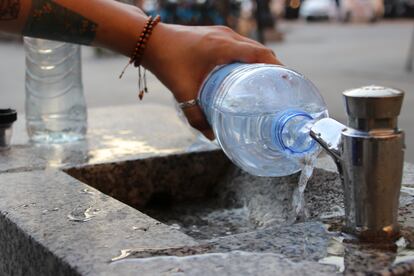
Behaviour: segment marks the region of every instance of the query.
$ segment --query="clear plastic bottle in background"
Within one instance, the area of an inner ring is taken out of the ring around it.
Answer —
[[[26,54],[26,120],[28,135],[32,141],[40,143],[62,143],[76,141],[84,139],[87,128],[87,114],[85,98],[83,92],[81,65],[80,46],[68,43],[25,37],[24,42]]]
[[[261,176],[280,176],[292,174],[300,170],[303,165],[303,160],[315,157],[319,152],[319,147],[309,134],[310,128],[315,121],[328,116],[326,104],[315,86],[301,74],[281,66],[262,64],[247,64],[235,63],[220,67],[213,71],[203,84],[199,94],[200,104],[213,129],[219,143],[226,155],[237,165],[251,174]]]

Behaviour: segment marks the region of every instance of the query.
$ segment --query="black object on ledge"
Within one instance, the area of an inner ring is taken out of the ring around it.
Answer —
[[[12,125],[17,119],[17,112],[14,110],[9,108],[7,109],[0,109],[0,150],[9,148],[12,134]]]

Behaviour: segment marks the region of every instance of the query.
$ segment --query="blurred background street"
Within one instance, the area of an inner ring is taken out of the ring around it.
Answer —
[[[285,65],[302,73],[314,82],[321,92],[326,101],[331,116],[343,122],[346,118],[341,94],[344,90],[361,86],[373,84],[399,88],[406,92],[402,114],[399,119],[401,128],[405,129],[407,147],[406,160],[414,163],[414,79],[414,72],[407,70],[407,62],[409,61],[411,41],[414,35],[414,20],[406,17],[383,19],[385,11],[369,13],[367,17],[353,18],[349,13],[337,10],[334,20],[327,15],[313,17],[290,10],[283,5],[279,7],[275,4],[272,8],[273,20],[269,29],[269,24],[261,26],[263,32],[259,34],[253,20],[246,19],[244,23],[239,21],[235,29],[244,34],[259,39],[264,39],[267,45],[273,49],[279,58]],[[137,73],[131,67],[121,81],[117,77],[128,59],[111,53],[98,51],[90,47],[83,47],[83,81],[88,107],[134,104],[138,109],[143,105],[154,103],[174,107],[174,102],[168,90],[158,82],[154,76],[150,76],[148,85],[150,92],[140,103],[137,96]],[[5,38],[0,43],[0,107],[11,107],[17,109],[19,113],[24,113],[24,90],[25,58],[24,49],[19,40]],[[238,17],[244,16],[242,12],[247,12],[246,18],[254,18],[253,14],[248,13],[252,7],[244,6],[244,10],[238,11]],[[386,15],[395,17],[402,12],[397,10],[395,15]],[[142,114],[143,120],[151,114]],[[327,20],[315,22],[320,17]],[[333,6],[337,4],[332,0]],[[294,6],[290,0],[289,5]]]

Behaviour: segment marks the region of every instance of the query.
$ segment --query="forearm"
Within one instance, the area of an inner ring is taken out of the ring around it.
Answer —
[[[135,7],[119,3],[113,0],[0,0],[0,30],[49,39],[101,46],[111,49],[130,57],[133,53],[134,49],[148,17]],[[170,89],[179,103],[197,98],[197,93],[204,79],[212,69],[219,65],[235,62],[280,64],[271,50],[256,42],[239,35],[228,28],[222,27],[204,27],[182,26],[161,23],[156,26],[145,46],[145,52],[142,58],[142,65],[154,73],[164,85]],[[211,130],[200,108],[196,107],[185,112],[191,125],[197,128],[211,138]]]
[[[147,16],[139,9],[133,6],[124,4],[111,0],[22,0],[0,0],[0,30],[15,33],[19,33],[23,35],[48,39],[88,45],[102,46],[114,50],[127,56],[131,55],[139,34],[145,23]]]

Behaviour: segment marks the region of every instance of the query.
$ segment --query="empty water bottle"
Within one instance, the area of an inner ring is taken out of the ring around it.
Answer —
[[[219,67],[211,72],[203,84],[199,94],[199,102],[215,134],[219,144],[228,157],[237,165],[251,174],[261,176],[281,176],[291,174],[301,169],[301,160],[317,155],[319,151],[318,146],[309,134],[309,130],[314,121],[328,116],[327,108],[316,87],[302,75],[294,71],[281,66],[262,64],[249,64],[235,63]]]
[[[87,119],[86,104],[83,92],[81,73],[80,46],[73,44],[26,37],[24,40],[26,55],[26,121],[28,134],[32,141],[43,143],[59,143],[75,141],[84,139],[87,127]]]

